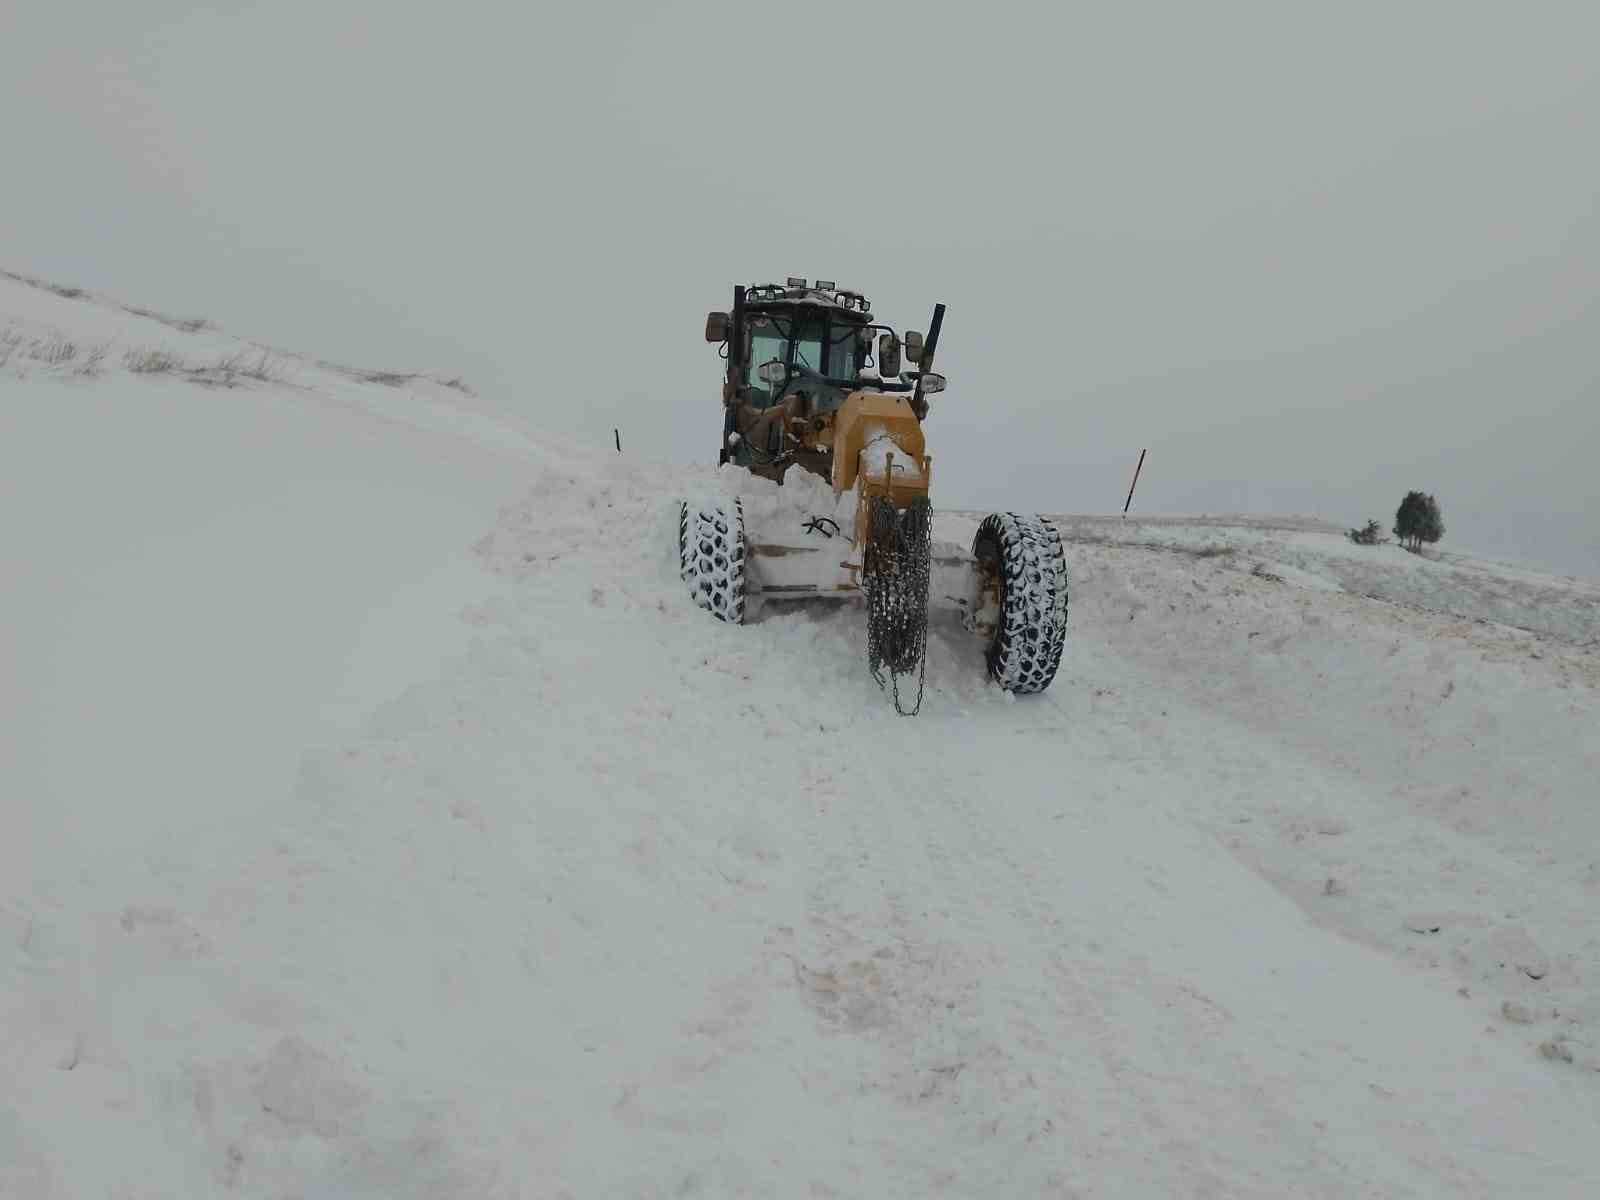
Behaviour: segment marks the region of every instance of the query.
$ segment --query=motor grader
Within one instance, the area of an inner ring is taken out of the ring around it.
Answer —
[[[1059,532],[1039,515],[992,513],[980,523],[971,548],[932,541],[931,462],[923,430],[931,397],[944,391],[947,380],[933,369],[946,308],[936,304],[926,335],[878,323],[865,296],[828,281],[789,277],[784,285],[735,286],[731,310],[709,312],[704,335],[725,361],[720,462],[779,483],[797,468],[831,484],[834,510],[806,513],[768,528],[746,529],[743,497],[725,495],[680,503],[680,573],[695,602],[724,621],[743,624],[751,597],[866,599],[869,668],[881,687],[889,675],[897,712],[915,714],[923,698],[929,601],[958,610],[962,625],[985,641],[988,670],[999,686],[1012,693],[1037,693],[1050,686],[1062,658],[1067,618],[1067,570]],[[899,681],[916,673],[916,700],[902,700]]]

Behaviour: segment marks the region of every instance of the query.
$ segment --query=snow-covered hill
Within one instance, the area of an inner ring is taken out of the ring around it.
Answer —
[[[1,431],[5,752],[0,778],[0,1196],[247,1196],[1583,1196],[1600,1192],[1590,1138],[1600,1115],[1600,721],[1595,589],[1491,564],[1353,546],[1314,522],[1062,519],[1074,578],[1067,659],[1050,693],[1014,701],[985,682],[980,651],[952,619],[935,621],[922,717],[901,720],[866,673],[864,621],[852,606],[769,606],[751,626],[725,627],[688,603],[675,571],[676,496],[728,484],[713,472],[587,452],[529,430],[439,381],[352,371],[273,352],[262,375],[206,369],[261,348],[14,280],[0,280]],[[55,350],[112,343],[92,373]],[[937,536],[970,539],[976,516],[948,513]],[[748,481],[756,511],[783,510],[771,488]],[[164,371],[129,371],[153,349],[175,357]]]

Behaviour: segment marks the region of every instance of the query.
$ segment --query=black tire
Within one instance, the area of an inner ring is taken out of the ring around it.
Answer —
[[[680,574],[695,602],[722,620],[734,624],[744,624],[746,605],[746,566],[747,548],[741,503],[735,500],[707,502],[693,506],[681,503],[679,530]]]
[[[990,674],[1002,688],[1017,695],[1043,692],[1054,679],[1064,651],[1068,604],[1068,574],[1060,533],[1040,516],[1005,513],[986,517],[974,539],[973,554],[984,574],[999,584],[1000,619],[986,654]]]

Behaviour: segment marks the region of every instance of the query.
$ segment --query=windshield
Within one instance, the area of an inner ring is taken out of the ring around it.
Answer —
[[[745,375],[749,403],[761,409],[773,402],[772,387],[760,379],[759,369],[768,362],[793,362],[834,378],[855,379],[857,371],[857,325],[808,313],[798,316],[792,313],[757,313],[750,316]]]
[[[813,319],[801,322],[796,336],[794,362],[819,372],[823,372],[823,361],[822,352],[824,333],[823,321]]]

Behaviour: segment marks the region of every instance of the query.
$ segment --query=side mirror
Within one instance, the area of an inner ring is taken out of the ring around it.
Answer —
[[[923,334],[918,331],[907,331],[904,340],[905,356],[911,363],[917,363],[921,361],[924,344]]]
[[[727,339],[730,321],[728,313],[719,311],[708,312],[705,328],[705,340],[709,343],[720,343]]]
[[[924,395],[938,394],[945,390],[946,384],[946,378],[941,374],[928,372],[920,374],[919,379],[921,390]]]
[[[899,375],[901,368],[901,343],[891,333],[881,334],[878,340],[877,363],[880,376],[887,378]]]

